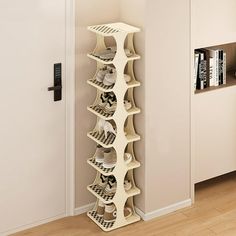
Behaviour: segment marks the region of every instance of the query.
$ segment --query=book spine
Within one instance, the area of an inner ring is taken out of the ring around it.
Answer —
[[[199,63],[199,54],[195,54],[195,59],[194,64],[195,62],[194,67],[194,90],[198,89],[197,88],[197,79],[198,75]]]
[[[202,60],[200,63],[199,70],[200,74],[199,79],[200,77],[200,89],[204,89],[206,84],[207,76],[207,64],[206,60]]]
[[[223,84],[223,50],[219,50],[219,85]]]
[[[214,51],[216,52],[216,64],[215,71],[216,73],[215,86],[218,86],[219,84],[219,50]]]
[[[209,84],[210,86],[214,86],[214,73],[213,75],[214,67],[214,58],[211,57],[209,60]]]
[[[226,64],[226,53],[223,53],[223,84],[226,84],[226,76],[227,78],[226,69],[227,71]]]

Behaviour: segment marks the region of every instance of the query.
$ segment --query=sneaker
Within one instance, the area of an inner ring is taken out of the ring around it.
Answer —
[[[105,193],[109,195],[110,194],[114,194],[116,192],[117,186],[116,180],[114,176],[110,176],[109,175],[107,184],[105,188],[105,190],[104,188]]]
[[[107,67],[102,67],[104,68],[99,69],[96,75],[96,80],[99,82],[103,82],[103,81],[105,77],[105,76],[109,71]]]
[[[124,104],[126,111],[130,110],[132,107],[132,105],[130,101],[126,100],[124,100]]]
[[[104,78],[103,83],[105,85],[110,86],[114,84],[116,82],[117,74],[115,69],[112,69],[108,72],[107,72]]]
[[[100,199],[98,202],[97,210],[96,211],[98,216],[102,217],[104,215],[105,209],[105,205]]]
[[[129,153],[125,153],[124,156],[124,160],[126,165],[129,165],[127,164],[131,163],[132,159],[132,155]]]
[[[113,47],[108,47],[104,50],[97,52],[96,52],[92,54],[102,59],[104,57],[106,56],[104,55],[111,54],[115,54],[116,52],[116,46],[111,46]]]
[[[116,208],[114,204],[113,203],[105,205],[105,210],[104,215],[103,217],[104,221],[108,222],[112,222],[115,221],[117,214]]]
[[[98,185],[103,189],[105,189],[106,185],[107,187],[108,181],[108,176],[105,176],[101,174],[100,177],[100,181]]]
[[[110,96],[105,107],[104,106],[104,110],[108,113],[114,112],[116,110],[117,102],[116,104],[116,99],[115,94],[114,96]]]
[[[124,78],[127,83],[131,81],[131,76],[127,75],[129,74],[124,74]]]
[[[127,180],[125,180],[124,183],[124,187],[125,191],[129,191],[132,187],[131,181]]]
[[[97,105],[100,109],[104,109],[107,104],[109,98],[114,96],[115,97],[114,93],[109,92],[105,92],[101,94],[100,97],[100,101]]]
[[[111,168],[115,167],[116,163],[117,159],[116,161],[116,156],[115,151],[107,150],[105,151],[104,152],[104,156],[103,167],[106,168]]]
[[[103,163],[104,159],[104,149],[101,145],[97,145],[97,147],[94,157],[95,155],[95,159],[97,163]]]
[[[125,207],[124,210],[124,217],[126,218],[130,218],[128,217],[132,216],[132,211],[130,207]]]

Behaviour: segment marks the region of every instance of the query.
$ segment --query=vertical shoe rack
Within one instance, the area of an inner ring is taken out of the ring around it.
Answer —
[[[90,185],[86,188],[98,199],[93,209],[87,213],[88,217],[92,219],[103,231],[110,231],[138,221],[141,219],[135,212],[133,196],[140,194],[140,190],[136,187],[133,175],[133,170],[139,167],[140,163],[136,160],[134,152],[134,142],[140,140],[140,136],[136,134],[133,122],[134,115],[140,113],[140,109],[136,107],[134,99],[134,88],[141,85],[135,78],[133,69],[134,61],[141,58],[135,52],[133,41],[134,33],[139,32],[141,29],[122,23],[114,23],[102,25],[89,26],[88,30],[96,33],[97,41],[96,47],[94,51],[87,56],[97,62],[97,71],[106,65],[113,65],[118,73],[115,85],[107,86],[96,80],[96,75],[91,79],[86,82],[97,89],[97,96],[93,104],[87,109],[97,116],[97,120],[101,118],[113,124],[116,129],[117,135],[109,133],[106,140],[103,131],[100,135],[95,129],[86,135],[104,148],[115,148],[117,159],[116,166],[112,168],[104,168],[101,163],[97,163],[94,157],[88,159],[87,163],[97,170],[97,175],[93,184]],[[116,112],[107,114],[102,110],[96,108],[100,100],[100,95],[105,92],[114,92],[117,102]],[[104,221],[103,217],[98,216],[96,211],[99,199],[106,204],[113,203],[116,207],[116,220],[112,222]],[[117,48],[115,58],[108,60],[103,60],[96,56],[95,54],[106,49],[106,37],[113,37],[116,43]],[[107,195],[99,186],[100,176],[101,174],[105,176],[113,175],[116,179],[117,185],[116,193]],[[132,161],[127,165],[124,160],[124,152],[132,154]],[[124,184],[125,178],[132,182],[132,187],[129,191],[125,191]],[[124,207],[127,206],[132,209],[132,215],[127,218],[124,215]],[[127,111],[124,106],[124,99],[126,98],[131,102],[132,108]],[[124,72],[131,77],[131,81],[127,83],[124,78]],[[132,54],[131,56],[126,56],[124,47],[129,49]]]

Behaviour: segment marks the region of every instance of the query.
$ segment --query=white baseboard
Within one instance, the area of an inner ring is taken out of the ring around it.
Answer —
[[[0,236],[5,236],[9,235],[22,231],[38,226],[54,221],[62,218],[66,217],[66,215],[64,212],[63,214],[50,218],[46,219],[30,224],[20,226],[14,229],[9,230],[5,232],[0,232]]]
[[[90,210],[94,207],[95,203],[91,203],[91,204],[86,205],[75,209],[74,212],[74,214],[75,216],[83,214]]]
[[[144,212],[137,208],[135,209],[136,211],[141,217],[144,221],[147,221],[155,218],[158,217],[168,214],[181,209],[186,207],[191,206],[192,202],[191,199],[188,199],[181,202],[176,203],[166,207],[147,213],[144,213]]]

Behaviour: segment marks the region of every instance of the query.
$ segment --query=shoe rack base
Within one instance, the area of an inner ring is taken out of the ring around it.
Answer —
[[[96,33],[97,43],[94,51],[86,55],[91,59],[97,61],[97,69],[94,77],[86,82],[97,90],[97,96],[93,104],[87,107],[88,111],[97,116],[97,123],[94,129],[86,135],[98,144],[105,148],[111,148],[115,150],[117,159],[116,165],[111,168],[104,168],[102,164],[96,162],[95,156],[87,160],[88,164],[92,166],[97,171],[97,175],[93,183],[86,188],[97,198],[97,202],[93,210],[87,213],[88,217],[94,221],[103,231],[110,231],[138,221],[141,217],[136,214],[134,204],[133,197],[141,193],[140,189],[135,185],[133,170],[140,167],[140,163],[136,160],[133,143],[142,139],[136,132],[134,127],[133,116],[142,111],[135,105],[134,96],[134,88],[140,86],[140,82],[136,80],[133,69],[134,67],[134,62],[141,58],[135,51],[133,41],[134,33],[139,32],[138,28],[120,22],[118,23],[100,25],[90,26],[87,28],[94,33]],[[105,65],[114,66],[116,70],[116,80],[115,84],[107,86],[95,79],[97,74]],[[116,219],[112,222],[106,222],[102,217],[97,215],[97,209],[99,200],[106,204],[114,204],[116,211]],[[111,92],[115,94],[116,100],[116,108],[114,112],[108,112],[101,104],[101,95],[105,92]],[[106,37],[113,37],[116,43],[116,48],[114,57],[105,60],[100,58],[98,53],[106,49]],[[109,176],[113,175],[116,180],[116,189],[115,193],[109,193],[100,186],[100,175]],[[116,130],[116,135],[109,132],[107,133],[99,129],[98,122],[101,118],[110,123]],[[124,207],[128,207],[132,213],[128,218],[124,216]],[[125,159],[125,153],[131,154],[132,160]],[[129,49],[129,54],[126,53],[125,49]],[[127,180],[130,186],[123,182]],[[130,107],[130,109],[127,108],[127,103]]]

